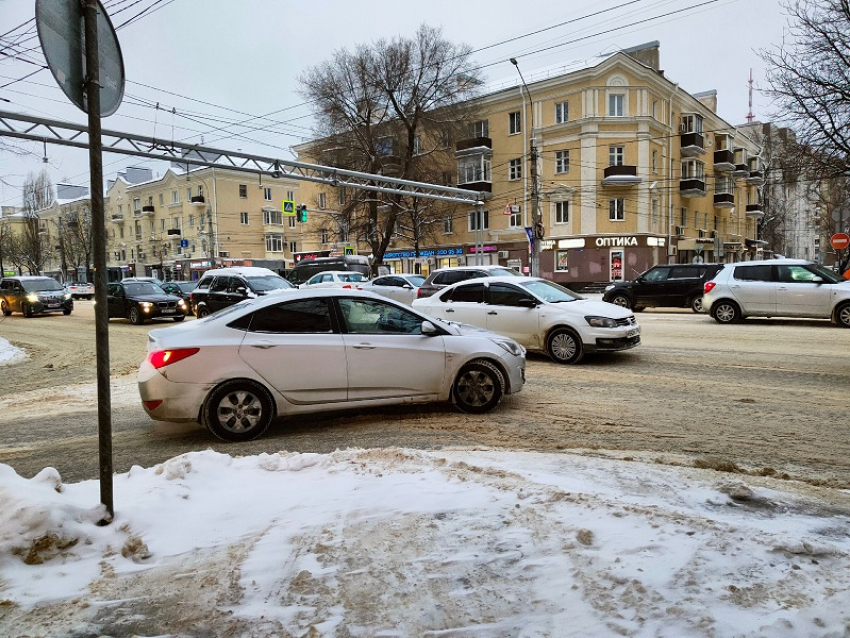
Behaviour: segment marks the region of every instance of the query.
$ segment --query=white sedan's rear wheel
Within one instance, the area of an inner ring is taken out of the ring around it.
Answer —
[[[218,437],[228,442],[242,442],[252,440],[262,435],[272,422],[274,415],[273,401],[267,390],[253,381],[237,379],[223,383],[210,394],[202,409],[202,421],[207,428]]]

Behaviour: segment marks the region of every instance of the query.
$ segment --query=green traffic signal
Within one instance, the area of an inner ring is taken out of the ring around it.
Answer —
[[[302,223],[307,221],[307,206],[302,204],[297,206],[296,210],[297,216],[297,220]]]

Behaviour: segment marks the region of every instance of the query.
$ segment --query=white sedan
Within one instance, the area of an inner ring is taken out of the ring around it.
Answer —
[[[358,289],[365,290],[371,292],[411,305],[413,300],[417,297],[417,293],[419,286],[424,282],[425,277],[414,274],[393,274],[389,275],[380,276],[372,280],[357,285]]]
[[[483,413],[496,408],[504,395],[521,391],[525,375],[525,349],[511,339],[472,327],[460,327],[432,319],[402,304],[364,291],[336,289],[293,290],[289,295],[270,295],[240,302],[201,319],[171,328],[150,330],[147,357],[138,370],[138,387],[145,412],[155,420],[178,422],[200,421],[215,435],[227,441],[248,441],[262,435],[275,417],[350,408],[359,409],[394,404],[451,401],[464,412]]]
[[[577,364],[586,353],[619,351],[633,348],[640,344],[640,328],[632,311],[606,302],[589,300],[560,285],[540,278],[526,277],[489,277],[465,281],[446,288],[433,296],[417,299],[412,304],[414,308],[432,316],[484,328],[513,339],[528,349],[546,352],[556,363]]]
[[[354,271],[324,271],[316,274],[305,282],[300,285],[300,288],[344,288],[349,289],[354,288],[359,284],[365,283],[367,279],[362,273]]]

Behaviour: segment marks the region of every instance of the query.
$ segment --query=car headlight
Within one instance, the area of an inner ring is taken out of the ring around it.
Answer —
[[[615,288],[616,287],[612,284],[605,286],[605,292],[607,292]]]
[[[144,312],[150,312],[150,311],[153,306],[153,304],[149,302],[140,302],[139,305]]]
[[[589,325],[596,327],[611,328],[617,327],[617,323],[614,319],[606,317],[594,316],[586,316],[585,319]]]
[[[27,298],[27,300],[34,303],[39,301],[39,298],[37,294],[28,294],[26,298]]]
[[[63,299],[67,300],[71,298],[73,296],[69,293],[65,293],[63,296]]]
[[[502,338],[492,338],[493,341],[509,353],[515,356],[523,356],[525,353],[525,349],[519,344],[512,339]]]
[[[185,301],[182,299],[178,301],[178,306],[182,308],[185,308],[186,306]]]

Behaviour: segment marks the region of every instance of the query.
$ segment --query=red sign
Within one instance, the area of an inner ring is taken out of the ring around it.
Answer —
[[[832,247],[836,250],[842,250],[850,246],[850,235],[843,233],[836,233],[831,237],[830,242]]]

